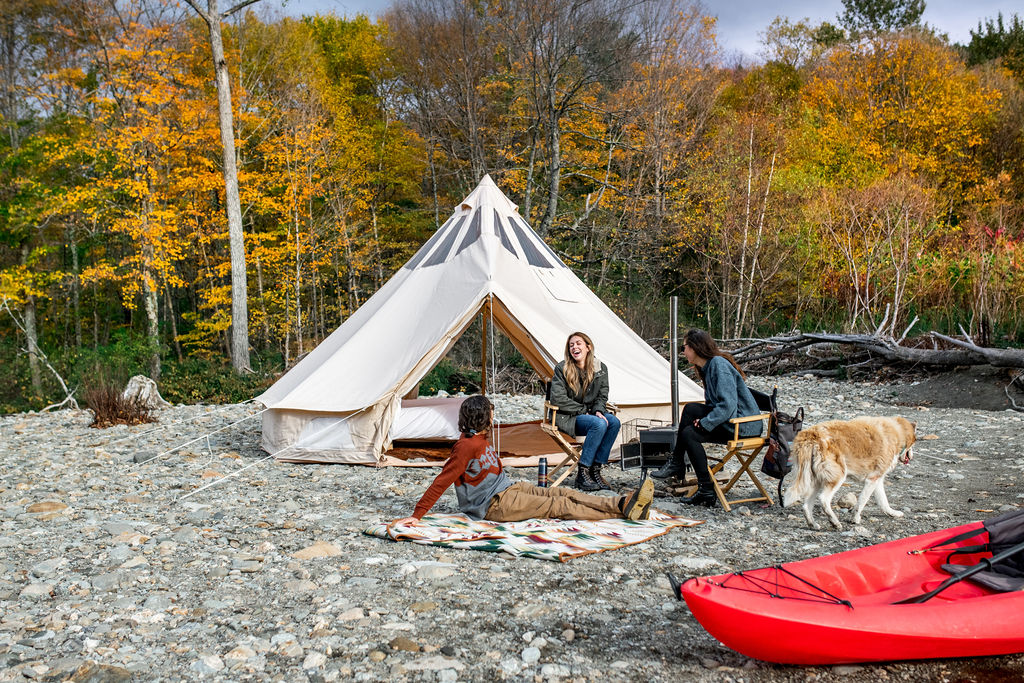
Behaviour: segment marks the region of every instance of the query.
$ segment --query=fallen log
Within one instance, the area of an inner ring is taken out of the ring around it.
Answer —
[[[740,363],[751,363],[801,351],[808,353],[817,346],[826,345],[849,346],[868,353],[872,356],[890,363],[944,367],[990,365],[995,367],[1024,368],[1024,349],[979,347],[964,333],[965,341],[932,331],[930,337],[954,348],[928,348],[905,346],[890,338],[867,334],[804,333],[745,340],[747,344],[732,353]]]

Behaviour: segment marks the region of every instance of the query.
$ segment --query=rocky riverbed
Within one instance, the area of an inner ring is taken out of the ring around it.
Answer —
[[[905,386],[794,378],[752,378],[759,389],[778,383],[784,409],[804,406],[808,423],[860,415],[903,415],[917,422],[921,437],[914,462],[891,473],[887,488],[892,505],[907,512],[902,520],[889,519],[869,502],[862,527],[849,527],[849,511],[840,511],[846,531],[809,530],[799,509],[749,506],[731,512],[688,508],[663,495],[655,504],[661,510],[707,520],[702,526],[678,530],[640,545],[569,561],[564,564],[387,542],[361,534],[372,522],[405,516],[437,470],[282,464],[269,459],[258,447],[259,431],[256,406],[178,406],[158,412],[159,424],[94,430],[88,411],[0,416],[0,681],[155,681],[210,680],[292,681],[375,680],[871,681],[886,680],[1007,681],[1024,679],[1024,655],[869,666],[784,667],[751,660],[718,644],[670,594],[665,572],[692,575],[755,567],[830,553],[971,521],[1024,505],[1024,414],[987,411],[921,399],[907,406]],[[538,415],[537,397],[501,397],[498,418],[513,422]],[[609,479],[620,489],[634,484],[639,473],[613,470]],[[436,509],[454,511],[454,494],[447,493]],[[513,478],[535,479],[534,470],[513,470]]]

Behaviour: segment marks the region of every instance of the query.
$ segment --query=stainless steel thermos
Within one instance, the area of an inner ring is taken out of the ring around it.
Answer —
[[[538,465],[538,480],[537,485],[544,488],[548,488],[548,466],[546,457],[540,457]]]

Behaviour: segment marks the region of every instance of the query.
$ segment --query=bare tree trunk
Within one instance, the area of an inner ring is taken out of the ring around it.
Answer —
[[[217,87],[219,123],[223,154],[223,170],[230,250],[232,301],[231,350],[232,365],[237,373],[251,373],[249,350],[247,302],[247,285],[244,237],[239,195],[230,83],[224,52],[221,29],[222,20],[258,0],[243,0],[223,13],[219,11],[218,0],[207,0],[207,6],[205,11],[197,5],[198,0],[185,0],[208,24]]]
[[[143,274],[143,295],[147,321],[147,341],[150,349],[149,366],[149,376],[155,383],[159,381],[161,370],[159,330],[158,325],[158,301],[154,275],[146,270]]]
[[[71,290],[73,317],[75,345],[76,350],[81,350],[82,344],[81,319],[80,308],[80,279],[79,277],[80,267],[76,241],[73,234],[69,234],[69,243],[72,260],[72,269]]]
[[[35,299],[33,295],[27,295],[24,307],[24,314],[26,342],[30,370],[31,384],[34,394],[41,397],[43,392],[39,360],[40,356],[40,350],[38,344],[38,338]]]
[[[178,338],[178,334],[174,309],[173,302],[169,286],[165,284],[165,301],[166,317],[170,324],[171,341],[175,350],[176,358],[180,363],[183,359],[183,355],[180,342]]]
[[[35,395],[42,397],[41,369],[39,363],[40,353],[36,320],[35,297],[30,294],[26,296],[24,307],[24,323],[26,339],[26,349],[28,356],[30,371],[31,385]],[[22,267],[27,264],[30,249],[27,243],[22,245],[21,258]]]
[[[552,120],[548,121],[549,129],[548,135],[549,141],[549,183],[547,205],[538,232],[542,238],[546,236],[553,225],[557,213],[560,184],[561,157],[560,152],[560,134],[557,116],[552,110],[550,115]]]
[[[438,193],[437,173],[435,159],[435,142],[431,136],[428,160],[430,174],[432,197],[435,225],[435,231],[440,227],[440,209]]]

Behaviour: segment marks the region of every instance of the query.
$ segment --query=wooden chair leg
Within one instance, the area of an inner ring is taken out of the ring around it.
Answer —
[[[568,456],[552,471],[550,480],[549,481],[549,488],[554,488],[558,486],[567,478],[571,475],[578,465],[578,459]],[[567,464],[569,465],[560,476],[555,476],[560,469]]]

